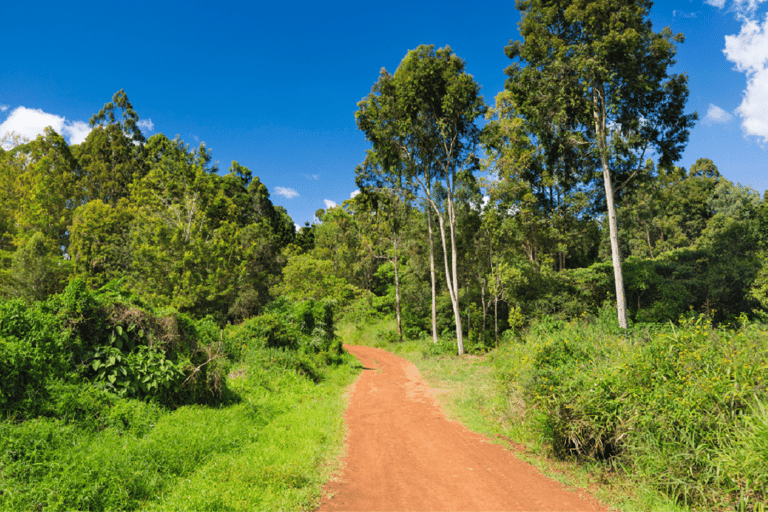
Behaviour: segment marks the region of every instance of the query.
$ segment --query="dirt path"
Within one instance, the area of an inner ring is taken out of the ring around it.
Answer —
[[[582,497],[540,474],[536,468],[519,460],[510,452],[446,418],[433,397],[433,392],[422,379],[417,368],[409,362],[383,350],[358,346],[345,346],[366,368],[355,386],[346,415],[348,431],[348,447],[341,474],[327,484],[320,511],[494,510],[505,511],[609,511],[593,499]]]

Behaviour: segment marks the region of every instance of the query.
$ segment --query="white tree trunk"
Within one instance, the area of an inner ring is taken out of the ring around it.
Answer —
[[[449,192],[448,198],[449,222],[451,243],[452,261],[453,294],[452,299],[454,305],[457,336],[457,346],[459,355],[464,354],[463,334],[460,314],[459,293],[458,280],[457,263],[458,257],[456,245],[455,228],[455,214],[452,195]]]
[[[401,340],[403,335],[402,329],[401,314],[400,294],[399,273],[399,266],[398,264],[399,258],[397,254],[397,244],[395,244],[395,250],[396,254],[395,257],[391,260],[394,267],[395,289],[396,294],[395,301],[397,322],[398,334]]]
[[[627,311],[623,278],[622,266],[619,247],[618,228],[616,209],[612,181],[608,164],[606,122],[606,112],[603,86],[595,86],[593,94],[593,112],[600,154],[608,212],[609,228],[617,304],[617,313],[619,325],[622,329],[628,329]]]
[[[433,231],[431,216],[431,211],[428,206],[427,211],[429,243],[430,272],[431,284],[431,313],[432,331],[433,343],[438,343],[438,339],[436,319],[437,310],[436,309],[436,287],[435,264],[434,250]]]

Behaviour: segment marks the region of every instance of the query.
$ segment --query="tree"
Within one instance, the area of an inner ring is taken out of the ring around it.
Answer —
[[[51,243],[41,232],[34,232],[26,241],[13,255],[10,271],[11,288],[8,292],[10,296],[17,296],[32,301],[44,300],[48,295],[61,292],[64,288],[66,282],[65,277],[69,270],[67,261],[63,260],[58,250],[51,250]],[[59,253],[59,257],[51,256],[52,253]]]
[[[687,115],[683,112],[688,93],[686,76],[682,74],[670,76],[666,70],[674,63],[675,43],[684,41],[681,34],[675,35],[667,28],[658,33],[653,31],[649,16],[651,0],[518,0],[517,5],[522,15],[520,30],[523,40],[511,42],[505,49],[507,56],[516,61],[507,68],[506,88],[511,94],[516,109],[527,122],[537,124],[545,115],[560,122],[561,137],[571,140],[574,147],[595,157],[602,174],[610,236],[619,323],[622,328],[627,328],[627,313],[620,256],[615,198],[616,190],[631,179],[644,167],[646,153],[653,148],[658,153],[660,165],[667,166],[679,158],[697,114]],[[592,173],[594,169],[586,168],[581,173]]]
[[[18,230],[17,245],[23,245],[25,239],[38,230],[51,241],[53,246],[61,248],[66,252],[69,245],[69,228],[74,210],[78,205],[77,190],[76,163],[65,140],[51,128],[47,127],[36,139],[16,149],[25,154],[27,163],[26,172],[20,177],[23,194],[18,198],[19,202],[16,218],[16,225]]]
[[[148,143],[149,172],[131,187],[131,200],[138,206],[131,231],[133,289],[151,304],[158,306],[170,306],[199,315],[212,314],[220,321],[224,321],[231,303],[235,301],[238,281],[244,270],[243,246],[238,220],[240,216],[236,203],[226,193],[225,179],[214,172],[215,168],[210,166],[210,154],[202,144],[197,150],[192,150],[179,139],[170,140],[159,134],[152,137]]]
[[[363,225],[359,235],[375,258],[383,259],[392,264],[394,273],[395,295],[395,310],[399,337],[402,339],[403,331],[402,326],[400,272],[402,258],[401,254],[405,240],[405,229],[411,217],[412,209],[410,192],[402,186],[402,177],[400,173],[393,174],[395,181],[386,184],[390,186],[370,187],[370,176],[378,174],[378,164],[375,153],[369,152],[365,162],[356,169],[358,187],[362,192],[353,200],[362,207],[356,211],[361,214],[359,220]],[[369,222],[361,222],[364,218]]]
[[[70,254],[75,263],[75,276],[81,278],[92,287],[99,287],[114,279],[122,277],[130,271],[132,257],[131,244],[129,243],[131,226],[136,214],[136,209],[125,198],[115,206],[111,206],[97,199],[78,207],[75,211],[71,231],[71,243]]]
[[[90,124],[93,129],[82,144],[75,146],[73,150],[81,168],[81,184],[86,202],[95,199],[99,199],[113,206],[122,198],[129,194],[129,186],[134,180],[138,180],[146,173],[145,154],[145,139],[138,126],[139,118],[124,91],[120,90],[113,95],[112,102],[107,103],[99,112],[91,117]],[[121,116],[116,116],[116,112],[121,112]]]
[[[459,301],[458,257],[456,243],[456,218],[455,199],[458,188],[474,182],[473,172],[478,166],[479,161],[475,153],[480,131],[474,121],[485,112],[485,102],[479,93],[480,87],[471,75],[466,73],[464,61],[454,54],[449,46],[436,50],[433,45],[423,45],[408,53],[392,76],[383,68],[379,79],[368,96],[358,103],[357,126],[365,133],[382,165],[380,171],[388,173],[404,172],[406,182],[417,184],[429,211],[434,215],[438,222],[446,272],[446,281],[454,312],[458,352],[464,352]]]
[[[359,290],[344,279],[335,275],[333,271],[333,262],[315,258],[308,254],[294,255],[289,259],[283,273],[283,280],[275,286],[274,294],[284,296],[293,301],[301,301],[309,299],[332,301],[336,308],[343,308],[354,299]]]

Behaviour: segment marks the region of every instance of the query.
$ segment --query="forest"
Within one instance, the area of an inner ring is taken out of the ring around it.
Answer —
[[[768,478],[768,342],[768,203],[756,191],[728,180],[704,154],[688,169],[676,166],[698,115],[686,112],[687,76],[668,72],[683,35],[651,29],[648,2],[546,2],[520,1],[522,40],[507,45],[506,88],[489,104],[453,49],[424,45],[408,52],[394,72],[383,70],[359,103],[354,120],[372,146],[355,171],[358,194],[297,230],[286,210],[271,201],[268,186],[239,162],[219,170],[209,149],[159,134],[146,138],[139,127],[140,116],[122,89],[90,119],[91,131],[82,144],[70,144],[51,128],[32,141],[6,133],[0,151],[0,510],[174,510],[191,491],[198,509],[306,508],[314,505],[325,473],[315,471],[340,437],[341,392],[360,370],[341,346],[340,326],[382,325],[375,341],[386,348],[415,342],[426,358],[483,355],[493,367],[496,416],[536,432],[554,458],[592,461],[651,484],[678,505],[695,509],[764,510]],[[293,454],[258,452],[270,437],[295,436]],[[237,495],[210,497],[218,484],[249,479],[260,482]],[[302,416],[310,432],[285,433],[303,403]],[[245,456],[264,462],[242,471]],[[244,425],[258,424],[259,443]]]

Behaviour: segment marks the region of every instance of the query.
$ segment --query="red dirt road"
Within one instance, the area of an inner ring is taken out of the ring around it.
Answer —
[[[422,379],[417,368],[409,362],[383,350],[359,346],[345,346],[366,368],[355,385],[346,415],[348,434],[346,455],[341,473],[326,485],[320,511],[472,511],[476,510],[517,511],[559,511],[608,512],[607,508],[592,499],[567,490],[560,484],[545,477],[534,467],[517,459],[512,453],[446,418],[433,396],[433,392]]]

